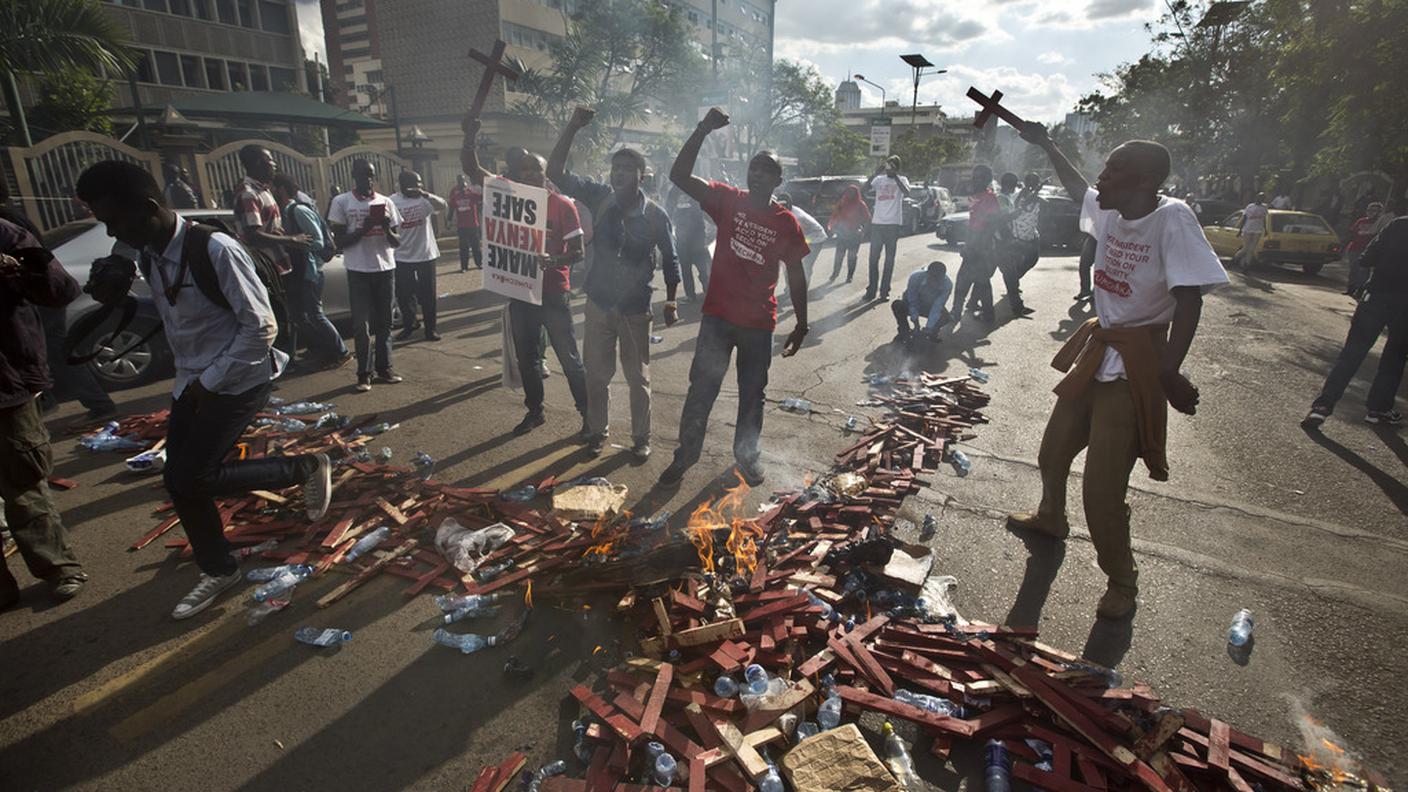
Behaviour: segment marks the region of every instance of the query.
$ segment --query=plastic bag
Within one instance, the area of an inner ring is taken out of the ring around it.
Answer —
[[[508,542],[515,534],[514,529],[502,523],[496,523],[480,529],[467,528],[451,517],[443,520],[436,532],[435,543],[440,553],[461,572],[472,573],[480,566],[488,555]]]

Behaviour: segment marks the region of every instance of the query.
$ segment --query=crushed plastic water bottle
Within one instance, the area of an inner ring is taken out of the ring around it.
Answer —
[[[577,759],[584,765],[589,765],[592,760],[594,751],[591,745],[587,742],[586,737],[588,726],[583,720],[575,720],[572,724],[572,728],[576,738],[573,751]]]
[[[451,624],[465,619],[491,616],[498,613],[499,607],[486,603],[470,605],[445,614],[443,618],[445,624]]]
[[[827,731],[835,728],[839,725],[842,713],[842,701],[839,695],[833,692],[820,706],[817,713],[817,722],[822,730]]]
[[[125,460],[126,467],[133,472],[142,473],[157,473],[163,471],[166,460],[166,449],[161,449],[144,451]]]
[[[325,647],[337,645],[351,640],[352,632],[337,628],[329,628],[321,630],[310,626],[304,626],[297,630],[294,637],[300,642],[318,647]]]
[[[480,582],[489,582],[496,578],[514,566],[514,561],[511,559],[500,563],[485,567],[481,567],[475,571],[475,577]]]
[[[389,527],[383,526],[375,530],[358,540],[348,551],[344,556],[343,561],[350,562],[379,546],[392,534]]]
[[[301,401],[291,404],[282,404],[269,411],[279,415],[304,415],[327,412],[333,409],[335,405],[331,403]]]
[[[383,446],[379,451],[376,458],[380,463],[387,463],[392,459],[393,455],[392,448]]]
[[[371,436],[376,436],[399,427],[399,423],[382,422],[368,427],[362,427],[354,432],[350,437]]]
[[[243,559],[252,557],[277,548],[279,543],[279,539],[269,539],[259,544],[234,550],[232,554],[238,559]]]
[[[567,769],[565,761],[557,760],[544,766],[527,778],[527,792],[539,792],[543,783],[547,778],[564,774]]]
[[[730,676],[725,674],[719,676],[716,680],[713,687],[714,692],[719,698],[730,699],[738,695],[740,691],[740,685]]]
[[[350,422],[350,418],[338,414],[334,412],[329,412],[319,417],[317,421],[312,425],[315,430],[334,430],[339,429],[345,426]]]
[[[527,484],[507,490],[504,490],[499,493],[499,499],[510,502],[526,502],[532,500],[537,494],[537,486],[530,484]]]
[[[1102,677],[1109,688],[1119,688],[1123,686],[1123,682],[1122,675],[1117,671],[1087,663],[1077,662],[1065,664],[1066,668],[1082,670],[1094,676]]]
[[[669,752],[663,752],[654,760],[654,783],[660,786],[669,787],[673,783],[677,769],[677,761]]]
[[[497,644],[497,636],[485,636],[477,634],[458,634],[450,633],[442,628],[437,628],[432,634],[432,638],[435,642],[445,646],[458,649],[465,654],[469,654]]]
[[[248,609],[247,618],[247,623],[252,626],[260,623],[271,614],[286,608],[291,604],[291,600],[281,599],[272,599],[253,605]]]
[[[1027,738],[1025,742],[1038,756],[1038,762],[1034,765],[1037,769],[1049,772],[1053,770],[1054,756],[1054,752],[1052,747],[1048,742],[1033,738]]]
[[[301,432],[306,431],[309,427],[307,423],[296,418],[260,418],[253,422],[255,426],[267,426],[272,427],[281,432]]]
[[[747,691],[754,695],[761,695],[767,692],[768,688],[769,677],[765,669],[760,664],[751,664],[745,668],[745,676]]]
[[[373,459],[369,451],[363,449],[354,454],[349,455],[340,460],[338,464],[343,465],[349,465],[355,463],[360,463],[367,464],[371,463]]]
[[[804,721],[797,726],[796,739],[799,743],[804,740],[821,732],[820,726],[816,723],[811,721]]]
[[[264,602],[292,589],[313,572],[313,567],[305,564],[291,566],[278,574],[267,582],[254,590],[252,597],[257,602]]]
[[[437,596],[434,601],[443,613],[450,614],[468,608],[483,608],[498,601],[505,595],[497,592],[488,594],[476,595],[455,595],[447,594]]]
[[[435,460],[424,451],[417,451],[414,457],[412,464],[418,476],[421,480],[428,480],[431,476],[433,472],[435,464]]]
[[[245,576],[248,581],[255,582],[267,582],[284,573],[292,569],[293,565],[285,564],[275,566],[255,568],[247,571]]]
[[[964,708],[946,699],[926,694],[916,693],[906,689],[899,689],[895,695],[893,700],[937,714],[955,718],[964,719],[967,714]]]
[[[1007,750],[1001,741],[993,739],[988,741],[985,749],[984,770],[986,785],[986,792],[1010,792],[1011,787],[1010,776],[1011,763]]]
[[[950,459],[950,463],[959,477],[965,477],[971,472],[972,466],[971,461],[961,450],[953,449]]]
[[[758,788],[760,792],[784,792],[785,788],[775,766],[769,763],[769,769],[757,782]]]
[[[981,369],[974,367],[970,367],[969,372],[969,377],[980,384],[987,384],[990,380],[990,375]]]
[[[145,448],[145,444],[129,437],[122,436],[115,434],[120,424],[116,421],[110,421],[98,432],[81,437],[78,442],[80,446],[90,451],[97,452],[120,450],[132,450]]]
[[[810,414],[812,411],[812,406],[810,401],[804,399],[794,398],[788,398],[782,400],[779,405],[783,411],[799,414]]]
[[[850,431],[856,431],[859,426],[859,418],[853,414],[847,417],[844,426],[845,430]]]
[[[663,343],[665,339],[661,336],[657,335],[649,335],[649,342],[652,344],[659,344]]]
[[[936,519],[932,514],[926,513],[921,525],[920,536],[921,541],[927,541],[933,538],[937,534],[938,524]]]
[[[1235,647],[1244,647],[1252,637],[1254,622],[1252,612],[1245,608],[1239,610],[1234,616],[1227,635],[1228,643]]]
[[[908,748],[900,737],[895,732],[892,724],[886,720],[882,728],[886,754],[885,762],[888,768],[901,787],[908,792],[917,792],[923,788],[915,773],[913,761]]]

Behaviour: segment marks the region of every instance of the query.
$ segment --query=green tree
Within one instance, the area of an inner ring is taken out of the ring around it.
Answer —
[[[0,81],[13,125],[19,131],[22,145],[33,145],[16,83],[16,74],[29,72],[54,73],[69,67],[110,74],[121,73],[131,67],[133,59],[126,37],[97,0],[4,0],[0,5]]]
[[[681,12],[647,0],[579,0],[577,12],[564,39],[551,47],[552,65],[546,70],[527,69],[514,87],[528,96],[513,108],[518,112],[543,118],[559,129],[564,125],[577,105],[593,107],[598,122],[579,135],[579,143],[588,146],[588,157],[596,158],[620,142],[624,129],[654,116],[676,121],[685,111],[680,99],[704,61],[686,31]]]
[[[821,175],[840,175],[864,171],[869,149],[869,142],[867,138],[847,128],[838,121],[834,121],[797,142],[795,150],[801,174],[806,176]]]
[[[107,111],[110,105],[112,86],[110,81],[96,77],[85,71],[74,68],[66,68],[44,76],[39,87],[39,100],[32,109],[30,115],[32,127],[44,137],[66,131],[80,130],[110,134],[114,125]]]
[[[903,171],[912,178],[918,180],[933,180],[937,178],[937,172],[940,166],[962,155],[964,148],[963,143],[954,135],[944,132],[937,132],[922,134],[911,128],[901,133],[892,141],[891,154],[901,157]]]

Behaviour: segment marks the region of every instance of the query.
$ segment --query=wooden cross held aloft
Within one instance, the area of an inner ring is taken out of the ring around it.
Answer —
[[[1003,95],[1001,91],[994,91],[990,98],[974,87],[969,87],[966,96],[979,104],[983,109],[975,116],[974,126],[980,128],[984,127],[988,120],[994,115],[1018,129],[1022,129],[1028,123],[1004,107],[999,103]]]
[[[506,43],[502,40],[496,40],[493,49],[487,55],[475,49],[469,51],[470,58],[484,64],[484,71],[469,113],[469,117],[478,117],[481,113],[489,95],[495,76],[500,75],[510,82],[514,82],[521,75],[518,69],[503,62]]]

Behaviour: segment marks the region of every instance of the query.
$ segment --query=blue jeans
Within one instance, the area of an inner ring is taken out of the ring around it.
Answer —
[[[1373,294],[1359,304],[1352,318],[1346,341],[1313,405],[1331,412],[1365,358],[1385,329],[1388,337],[1366,401],[1366,410],[1373,412],[1385,412],[1392,409],[1408,357],[1408,294]]]
[[[518,300],[510,300],[509,316],[519,371],[525,395],[525,405],[529,413],[542,413],[544,400],[544,389],[539,364],[542,354],[540,350],[541,336],[545,330],[569,385],[577,410],[585,416],[588,408],[586,375],[575,337],[571,308],[568,295],[561,293],[542,294],[542,305],[536,305]]]
[[[326,316],[322,304],[322,297],[325,281],[323,273],[319,270],[314,279],[292,278],[286,282],[286,295],[290,320],[303,331],[306,347],[314,356],[327,361],[338,360],[347,353],[347,349],[339,333]]]
[[[697,462],[701,454],[709,416],[720,389],[733,352],[737,350],[736,370],[739,395],[734,444],[735,460],[752,466],[759,457],[758,445],[762,429],[765,393],[771,361],[773,334],[768,330],[738,326],[714,315],[704,315],[701,319],[696,348],[689,375],[690,382],[681,419],[679,444],[673,463],[686,468]]]
[[[354,328],[358,376],[371,374],[374,365],[376,373],[391,372],[391,331],[395,270],[376,272],[348,271],[349,300]]]

